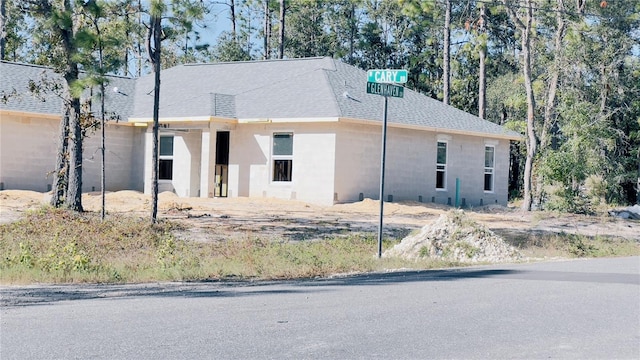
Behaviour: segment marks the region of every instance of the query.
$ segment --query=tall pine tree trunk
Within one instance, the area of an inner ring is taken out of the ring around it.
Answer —
[[[271,36],[271,29],[272,31],[271,22],[271,14],[269,6],[269,0],[264,0],[264,37],[263,41],[264,53],[264,58],[265,60],[270,58],[270,54],[271,50],[270,48]]]
[[[483,119],[486,117],[486,50],[487,42],[485,34],[486,19],[485,8],[485,3],[481,3],[480,12],[480,20],[479,29],[481,38],[481,42],[479,46],[479,78],[478,101],[478,116]]]
[[[161,45],[162,37],[161,14],[152,14],[150,20],[150,25],[149,34],[147,40],[147,47],[150,59],[153,67],[154,75],[154,96],[153,119],[153,126],[152,179],[152,204],[151,217],[152,223],[157,223],[158,201],[158,191],[159,141],[159,103],[160,97]]]
[[[69,133],[70,137],[69,146],[69,174],[68,178],[69,183],[65,203],[66,208],[79,212],[83,211],[82,202],[82,160],[83,148],[82,129],[80,121],[80,100],[75,97],[71,99],[69,123]]]
[[[285,4],[285,0],[280,0],[280,17],[279,40],[279,58],[282,59],[284,58],[284,52],[285,32],[285,17],[286,11]]]
[[[56,168],[53,174],[52,192],[52,196],[50,200],[50,205],[57,208],[62,206],[66,197],[66,194],[68,186],[68,165],[69,167],[68,155],[69,123],[69,113],[67,105],[65,103],[64,114],[61,120],[57,154],[56,159]]]
[[[557,0],[556,17],[556,31],[554,37],[554,60],[548,84],[547,95],[544,112],[544,118],[540,135],[540,147],[539,152],[544,153],[552,144],[552,130],[556,121],[556,100],[563,55],[563,50],[562,46],[565,33],[566,25],[564,18],[565,10],[563,0]],[[533,202],[539,206],[542,206],[543,197],[544,193],[543,188],[545,180],[539,175],[536,184],[536,191],[535,198]]]
[[[73,22],[69,23],[61,22],[54,28],[63,43],[65,61],[63,74],[66,84],[66,99],[65,103],[67,108],[65,112],[68,116],[68,138],[67,153],[59,153],[57,157],[62,157],[67,159],[57,159],[57,165],[67,161],[68,165],[66,175],[68,182],[55,181],[57,187],[52,190],[56,197],[63,193],[65,194],[64,207],[76,211],[83,211],[82,202],[82,162],[83,144],[82,129],[80,119],[80,99],[72,90],[74,85],[78,80],[79,74],[78,65],[75,59],[77,51],[75,43],[75,31]],[[70,0],[64,0],[61,11],[71,16],[74,10]]]
[[[542,151],[551,144],[550,138],[551,134],[550,133],[556,118],[555,110],[556,106],[556,98],[559,80],[560,72],[562,65],[562,54],[563,50],[562,45],[565,33],[566,25],[563,15],[565,11],[563,4],[563,0],[557,0],[558,6],[556,10],[556,30],[554,40],[554,61],[551,75],[549,81],[544,117],[544,123],[541,131],[540,142]]]
[[[231,26],[232,36],[235,43],[237,43],[238,39],[237,38],[236,22],[236,17],[235,0],[230,0],[230,5],[229,3],[230,11],[230,16]]]
[[[6,0],[0,0],[0,60],[5,60],[6,46],[6,38],[7,34],[6,29]]]
[[[445,15],[444,34],[443,57],[443,101],[446,105],[450,103],[450,39],[451,25],[450,26],[451,18],[451,4],[450,0],[445,0]]]
[[[521,34],[522,67],[523,71],[527,106],[526,131],[527,135],[526,142],[527,153],[526,153],[523,184],[524,191],[522,208],[527,211],[531,211],[533,200],[532,187],[533,189],[533,166],[538,150],[538,141],[535,124],[535,99],[533,90],[532,75],[531,38],[533,31],[533,0],[526,0],[525,7],[526,14],[523,21],[517,16],[514,4],[509,0],[502,0],[510,17],[517,27]]]

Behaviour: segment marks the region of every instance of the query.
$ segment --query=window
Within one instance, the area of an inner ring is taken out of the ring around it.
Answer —
[[[159,153],[159,163],[158,180],[172,180],[173,170],[173,144],[174,136],[160,136]]]
[[[272,157],[273,161],[273,181],[282,182],[291,182],[292,180],[293,145],[293,133],[273,133],[273,140]]]
[[[444,190],[446,189],[447,153],[447,142],[438,141],[437,144],[436,174],[436,189]]]
[[[495,146],[485,146],[484,181],[484,192],[493,192],[494,180],[493,182],[495,151]]]

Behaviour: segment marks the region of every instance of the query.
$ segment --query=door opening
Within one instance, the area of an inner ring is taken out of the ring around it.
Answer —
[[[215,175],[214,197],[228,197],[228,174],[229,152],[229,131],[218,131],[216,134],[216,152]]]

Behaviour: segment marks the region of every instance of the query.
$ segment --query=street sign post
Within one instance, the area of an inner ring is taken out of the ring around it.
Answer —
[[[408,71],[403,69],[375,69],[373,70],[368,70],[367,72],[368,82],[377,83],[398,83],[396,84],[406,83],[408,79]]]
[[[366,89],[368,94],[374,94],[378,95],[395,97],[399,98],[403,98],[404,92],[404,87],[388,83],[381,83],[367,82],[367,87]]]
[[[367,70],[367,85],[366,90],[368,94],[380,95],[384,97],[383,110],[382,142],[381,161],[380,186],[379,198],[380,204],[378,235],[378,258],[381,258],[382,254],[383,213],[384,201],[384,190],[385,168],[387,125],[387,117],[388,97],[392,97],[403,98],[404,94],[404,87],[394,84],[402,84],[407,82],[408,78],[408,74],[407,70],[399,69],[386,69],[382,70]]]

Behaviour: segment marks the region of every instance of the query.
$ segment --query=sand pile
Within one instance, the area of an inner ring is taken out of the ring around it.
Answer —
[[[433,223],[423,227],[418,234],[408,236],[395,246],[384,253],[383,257],[399,257],[407,259],[436,258],[446,260],[471,263],[486,262],[507,262],[519,260],[521,256],[516,249],[509,245],[500,237],[484,226],[470,219],[461,209],[443,214]]]

